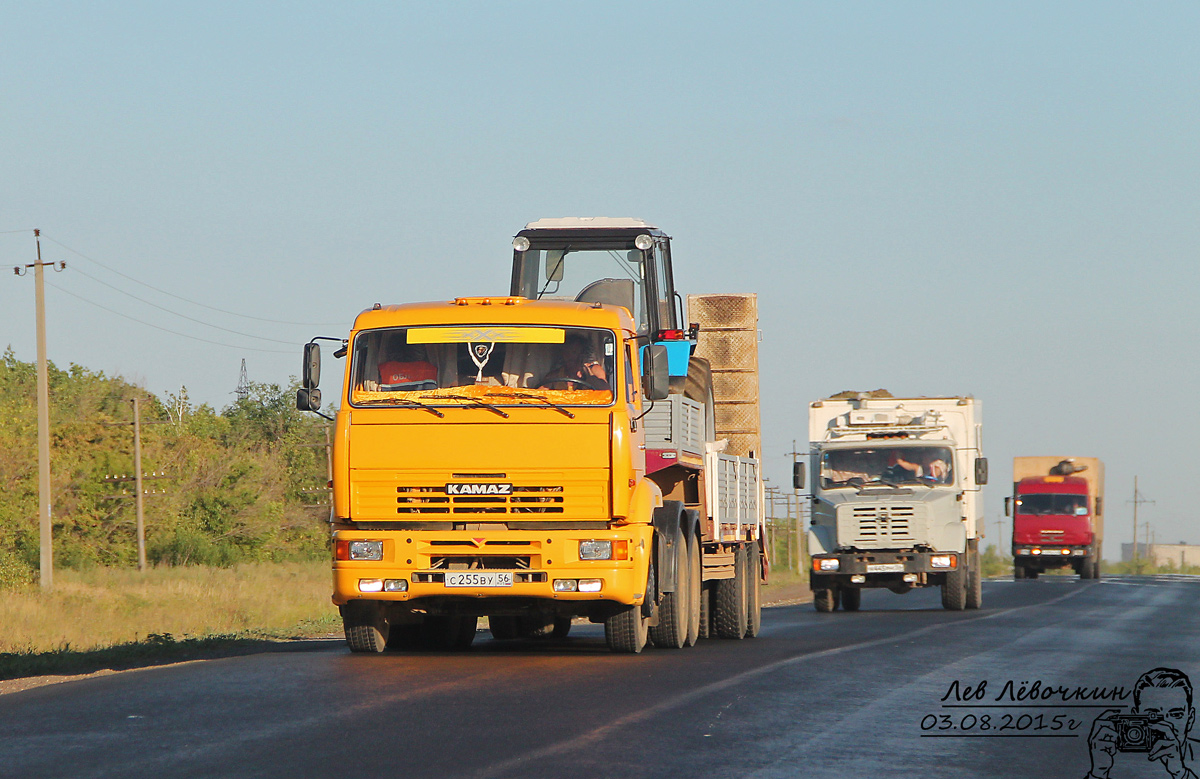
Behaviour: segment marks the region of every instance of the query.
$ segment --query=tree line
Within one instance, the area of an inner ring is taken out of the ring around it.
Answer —
[[[132,398],[141,398],[142,473],[162,476],[145,482],[144,514],[148,562],[158,565],[230,565],[245,561],[281,561],[325,556],[327,547],[327,502],[324,421],[295,410],[293,385],[251,384],[248,393],[219,412],[207,405],[190,406],[184,390],[160,398],[122,379],[72,364],[65,370],[49,365],[52,508],[55,567],[137,566],[134,483],[108,480],[133,473]],[[34,582],[39,560],[36,365],[17,360],[10,346],[0,358],[0,528],[0,587]]]

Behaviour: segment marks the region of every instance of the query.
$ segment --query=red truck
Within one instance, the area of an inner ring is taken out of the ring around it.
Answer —
[[[1013,473],[1014,487],[1012,497],[1005,500],[1005,513],[1013,518],[1012,548],[1015,579],[1035,578],[1049,569],[1071,567],[1083,579],[1099,579],[1103,536],[1103,497],[1104,465],[1098,458],[1044,456],[1014,458]]]

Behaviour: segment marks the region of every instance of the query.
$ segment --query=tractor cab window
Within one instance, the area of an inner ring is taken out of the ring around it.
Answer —
[[[402,405],[530,405],[548,407],[568,405],[607,405],[613,401],[615,383],[619,380],[616,369],[616,340],[613,331],[597,329],[526,326],[440,326],[367,330],[356,334],[353,347],[351,404],[357,406]]]
[[[880,484],[893,486],[910,485],[937,486],[954,484],[953,451],[946,447],[927,446],[893,447],[866,446],[859,448],[827,450],[821,458],[821,482],[824,489],[847,487],[860,487],[872,484]]]
[[[643,288],[645,283],[642,251],[630,248],[594,249],[575,249],[565,243],[561,248],[545,249],[531,249],[522,253],[518,269],[518,288],[515,293],[534,300],[560,300],[619,305],[628,309],[641,331],[647,327]]]

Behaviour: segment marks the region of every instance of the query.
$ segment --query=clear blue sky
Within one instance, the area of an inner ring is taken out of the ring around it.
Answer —
[[[989,523],[998,517],[1014,454],[1100,455],[1108,464],[1109,558],[1131,534],[1129,497],[1137,473],[1157,540],[1200,542],[1192,485],[1200,406],[1196,401],[1200,218],[1200,6],[1195,3],[552,3],[146,4],[6,4],[0,29],[0,231],[42,228],[44,258],[71,264],[48,291],[50,356],[138,381],[157,394],[187,386],[192,399],[222,407],[231,401],[243,357],[252,380],[283,383],[299,369],[299,344],[316,334],[342,335],[357,312],[371,304],[507,291],[510,236],[532,218],[571,215],[639,216],[672,233],[683,291],[759,293],[765,453],[772,482],[786,483],[792,438],[804,441],[807,402],[838,390],[886,387],[898,394],[973,394],[982,400],[993,479],[986,501]],[[0,343],[33,360],[33,280],[10,276],[0,286]],[[33,261],[32,235],[0,234],[0,267]],[[150,324],[232,346],[205,344],[141,325],[74,298],[67,292]],[[178,298],[137,285],[113,270],[138,279]],[[329,324],[278,325],[246,318]]]

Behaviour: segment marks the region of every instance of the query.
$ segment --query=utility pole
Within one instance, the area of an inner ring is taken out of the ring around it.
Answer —
[[[805,551],[805,538],[803,532],[803,513],[800,500],[800,488],[793,483],[793,492],[796,502],[796,519],[789,533],[789,569],[799,572],[804,564]],[[797,451],[796,439],[793,439],[792,450],[784,455],[790,455],[793,460],[793,475],[799,458],[803,453]],[[796,566],[792,569],[791,550],[791,535],[794,531],[798,550]],[[789,500],[788,508],[789,520],[791,517],[791,504]]]
[[[40,248],[40,229],[34,229],[37,259],[35,263],[14,267],[14,275],[23,276],[31,266],[34,270],[35,282],[37,373],[38,449],[39,467],[39,535],[40,539],[39,574],[41,589],[48,591],[53,589],[52,514],[50,472],[48,375],[46,347],[44,284],[44,266],[49,265],[60,271],[66,268],[66,262],[43,263]]]
[[[1136,564],[1139,558],[1138,541],[1138,506],[1144,503],[1155,504],[1154,500],[1147,500],[1141,497],[1138,487],[1138,475],[1134,476],[1134,492],[1133,499],[1127,503],[1133,503],[1133,544],[1132,561]]]
[[[144,501],[142,465],[141,459],[140,416],[139,398],[135,397],[131,400],[133,408],[134,451],[136,523],[138,570],[144,573],[146,566],[145,538],[144,525]]]

